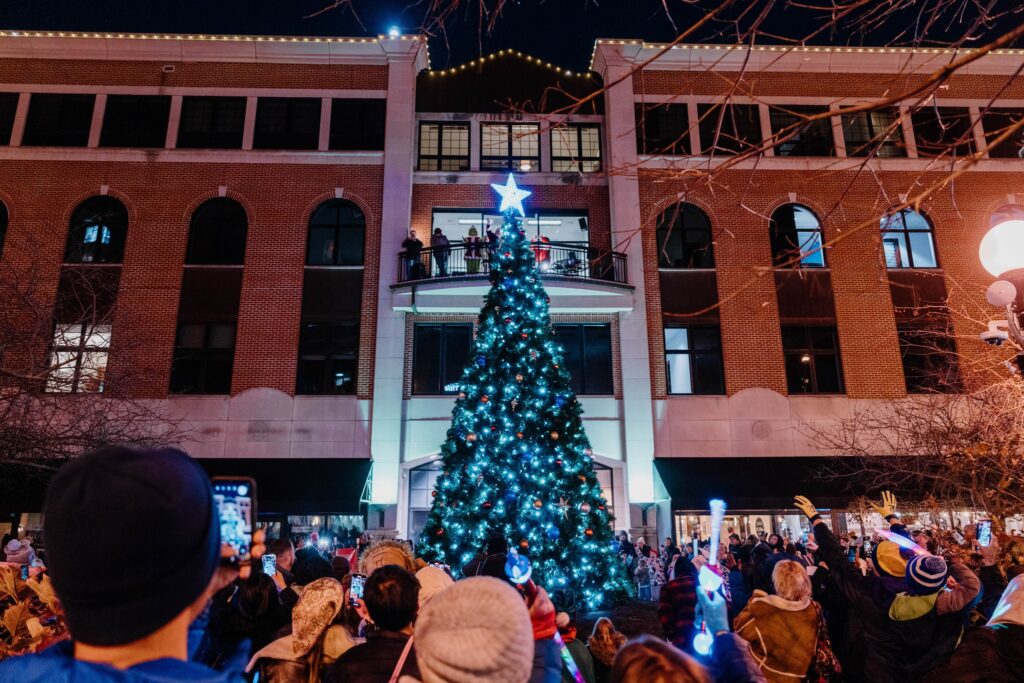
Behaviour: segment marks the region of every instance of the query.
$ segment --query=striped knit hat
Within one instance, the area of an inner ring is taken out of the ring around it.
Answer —
[[[908,561],[906,569],[905,580],[910,593],[918,595],[931,595],[937,593],[945,586],[948,573],[947,563],[942,557],[929,555],[918,555]]]

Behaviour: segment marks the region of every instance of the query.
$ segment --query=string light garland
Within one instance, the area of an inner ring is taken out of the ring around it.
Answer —
[[[444,69],[428,69],[428,75],[436,76],[454,75],[474,67],[481,66],[500,57],[515,57],[532,64],[544,67],[563,76],[582,79],[592,79],[595,74],[591,71],[575,71],[563,68],[530,55],[511,49],[503,49],[469,61],[457,66]]]
[[[478,318],[477,334],[460,382],[447,439],[441,448],[442,470],[418,549],[424,559],[448,563],[457,575],[485,547],[491,534],[499,533],[531,561],[534,578],[565,608],[594,609],[630,592],[630,582],[618,560],[609,511],[595,472],[580,405],[571,388],[571,379],[563,359],[565,351],[556,340],[550,318],[548,299],[537,270],[536,258],[524,229],[521,204],[528,192],[517,187],[511,174],[506,185],[496,187],[504,202],[503,225],[490,272],[491,287]]]

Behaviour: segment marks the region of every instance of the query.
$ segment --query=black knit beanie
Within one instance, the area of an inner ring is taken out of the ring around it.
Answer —
[[[106,447],[66,463],[49,483],[44,512],[44,534],[47,566],[58,596],[61,600],[72,637],[85,644],[106,646],[130,643],[159,630],[202,595],[218,563],[220,544],[219,519],[213,504],[211,484],[202,468],[186,454],[176,449],[137,450],[121,447]]]

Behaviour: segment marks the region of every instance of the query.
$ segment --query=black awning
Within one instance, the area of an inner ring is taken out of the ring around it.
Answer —
[[[245,476],[255,478],[257,485],[257,509],[259,514],[275,513],[296,514],[359,514],[361,500],[371,467],[371,460],[365,459],[198,459],[210,476]]]
[[[721,497],[733,510],[764,510],[792,508],[793,495],[806,495],[820,508],[844,508],[851,499],[867,492],[858,489],[856,482],[846,478],[842,481],[829,480],[822,476],[828,464],[837,459],[828,457],[745,457],[721,458],[660,458],[656,460],[656,466],[674,510],[703,510],[708,508],[708,500]]]

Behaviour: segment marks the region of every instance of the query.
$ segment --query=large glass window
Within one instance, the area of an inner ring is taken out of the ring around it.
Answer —
[[[14,93],[4,92],[0,94],[0,146],[5,146],[10,144],[13,127],[17,106],[19,99],[19,93]]]
[[[990,158],[1004,158],[1019,159],[1024,158],[1024,130],[1019,129],[1000,144],[994,146],[994,140],[1024,118],[1024,109],[992,107],[982,112],[982,124],[985,136],[988,141],[988,154]],[[0,128],[0,136],[2,136],[2,128]]]
[[[898,110],[890,108],[841,115],[841,120],[847,156],[864,157],[871,155],[882,158],[905,157],[906,153]]]
[[[656,234],[659,268],[714,268],[712,232],[710,222],[704,212],[694,205],[687,203],[681,203],[668,208],[659,218]]]
[[[365,217],[361,209],[352,202],[341,199],[334,199],[321,204],[310,217],[306,265],[349,266],[363,266],[365,233]]]
[[[355,394],[358,360],[359,331],[358,322],[304,322],[300,324],[299,352],[296,387],[296,394]]]
[[[555,337],[564,350],[563,362],[564,366],[571,376],[571,386],[576,395],[612,395],[614,391],[610,325],[606,324],[554,324]]]
[[[72,214],[64,260],[67,263],[119,263],[123,260],[128,222],[127,210],[118,200],[108,196],[96,196],[84,201]]]
[[[831,118],[825,118],[808,121],[808,117],[829,112],[827,107],[794,105],[785,105],[770,108],[770,121],[773,134],[777,135],[786,130],[787,139],[774,147],[775,156],[833,156],[834,150]]]
[[[56,324],[51,349],[49,375],[47,381],[47,391],[59,393],[103,392],[111,335],[111,326],[86,323]]]
[[[220,323],[180,323],[177,332],[173,357],[170,389],[171,393],[198,394],[230,394],[235,342],[236,323]]]
[[[320,118],[322,101],[318,98],[287,98],[265,97],[258,98],[253,145],[254,149],[307,150],[314,150],[318,148],[319,142]]]
[[[471,350],[473,330],[471,323],[417,323],[414,327],[413,370],[413,393],[431,395],[458,393],[460,380]]]
[[[635,106],[637,149],[639,154],[690,155],[688,108],[685,103],[665,104],[639,104]]]
[[[184,96],[182,102],[177,143],[177,148],[238,149],[242,147],[246,105],[246,97],[210,97]]]
[[[30,96],[29,105],[22,142],[23,146],[46,146],[85,147],[88,143],[96,95],[75,94],[35,93]]]
[[[386,118],[386,99],[361,99],[337,98],[332,100],[330,123],[329,150],[383,150]],[[319,109],[317,120],[319,126]]]
[[[783,326],[782,337],[789,394],[814,393],[834,394],[843,393],[843,379],[836,327],[819,327]]]
[[[468,123],[424,122],[419,125],[419,142],[418,171],[468,171],[470,167],[470,127]]]
[[[762,142],[758,105],[722,104],[698,104],[699,132],[704,155],[719,154],[734,154],[746,151]]]
[[[931,223],[921,214],[909,208],[883,217],[880,222],[883,249],[887,268],[938,268]]]
[[[185,263],[189,265],[240,265],[244,263],[247,232],[247,216],[243,207],[232,199],[220,197],[208,200],[195,210],[190,221],[189,238]]]
[[[906,326],[898,328],[898,336],[907,393],[943,393],[960,391],[961,385],[955,342],[950,328],[931,328]]]
[[[665,327],[664,334],[666,361],[666,374],[669,394],[725,394],[725,388],[720,334],[719,327]]]
[[[774,263],[778,266],[785,264],[791,267],[814,268],[825,267],[825,262],[820,223],[814,213],[806,207],[798,204],[785,204],[774,211],[770,220],[770,233]],[[796,263],[789,262],[798,258]]]
[[[539,124],[481,123],[481,170],[504,170],[521,172],[540,171],[540,133]]]
[[[912,113],[912,120],[918,155],[924,157],[936,157],[945,155],[966,156],[976,151],[969,110],[965,107],[944,107],[926,106]]]
[[[600,125],[570,124],[551,129],[551,149],[552,161],[551,170],[555,172],[596,172],[601,170],[601,150]]]
[[[170,96],[109,95],[106,102],[100,140],[100,147],[161,148],[165,146],[171,100]]]

